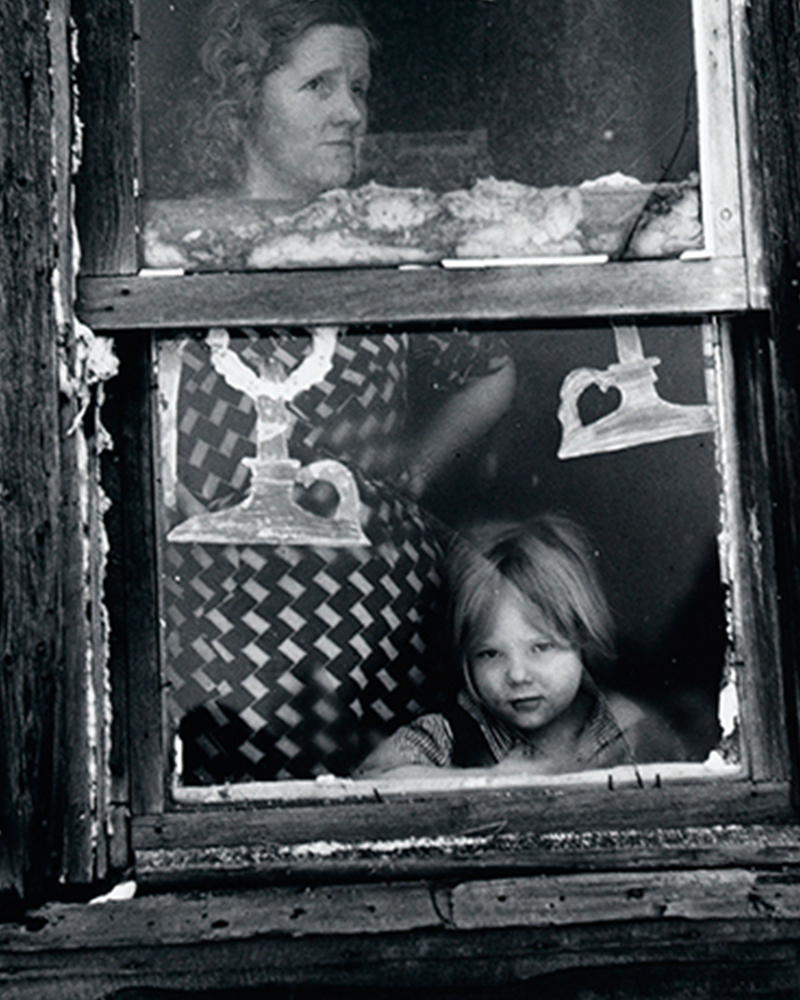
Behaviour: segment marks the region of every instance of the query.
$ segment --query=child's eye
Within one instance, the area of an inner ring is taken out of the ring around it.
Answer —
[[[556,648],[554,643],[550,641],[543,641],[532,644],[532,651],[537,654],[541,655],[549,652]]]
[[[488,647],[486,648],[481,648],[473,653],[473,659],[480,661],[490,661],[500,657],[500,651],[494,648]]]

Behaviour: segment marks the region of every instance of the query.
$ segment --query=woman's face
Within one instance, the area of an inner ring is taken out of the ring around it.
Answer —
[[[336,25],[320,25],[309,30],[297,40],[286,63],[265,78],[260,98],[260,116],[253,135],[247,146],[248,170],[246,185],[248,197],[308,202],[326,190],[347,184],[355,171],[360,143],[367,126],[366,97],[370,80],[368,39],[360,29]]]

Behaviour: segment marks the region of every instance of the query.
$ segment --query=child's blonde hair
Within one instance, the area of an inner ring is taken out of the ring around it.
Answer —
[[[544,514],[523,522],[490,522],[475,526],[460,536],[451,548],[448,570],[451,600],[451,628],[457,654],[463,665],[471,643],[486,627],[497,600],[508,583],[531,605],[536,625],[544,630],[552,640],[578,650],[588,668],[614,656],[612,618],[595,563],[594,550],[583,530],[569,518],[558,514]]]

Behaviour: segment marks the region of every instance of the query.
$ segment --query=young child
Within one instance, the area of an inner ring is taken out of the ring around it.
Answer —
[[[551,774],[636,763],[686,759],[682,743],[666,721],[623,695],[600,689],[590,671],[592,666],[613,655],[612,621],[587,539],[572,520],[548,513],[525,523],[491,523],[475,528],[454,545],[449,563],[453,641],[464,679],[456,701],[441,713],[424,715],[396,731],[365,760],[356,776],[430,774],[430,768],[485,768]]]

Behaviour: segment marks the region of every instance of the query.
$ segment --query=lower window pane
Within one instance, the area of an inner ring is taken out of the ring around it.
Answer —
[[[442,715],[466,680],[448,631],[445,555],[472,525],[499,520],[521,522],[554,512],[578,524],[591,540],[590,554],[616,625],[615,657],[590,668],[609,705],[653,707],[677,735],[681,749],[667,756],[702,762],[721,740],[717,709],[727,638],[717,545],[720,512],[714,413],[707,401],[708,370],[703,329],[699,324],[598,326],[584,329],[433,330],[234,330],[164,336],[158,341],[161,532],[162,653],[171,741],[175,739],[177,782],[194,785],[351,775],[387,737],[422,714]],[[520,733],[534,744],[543,727],[522,720]],[[471,694],[494,717],[480,685]]]

